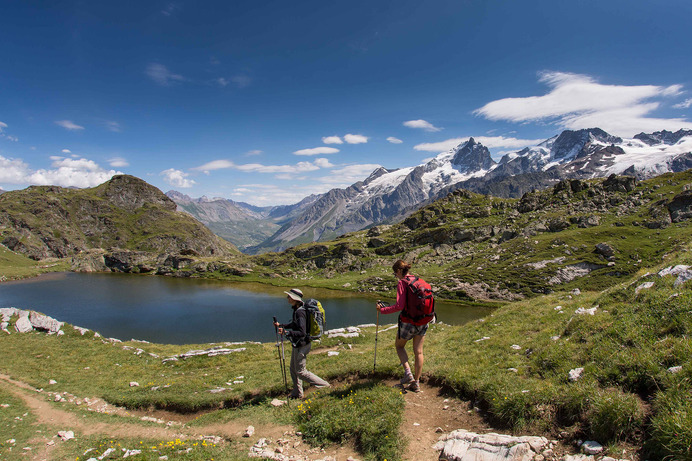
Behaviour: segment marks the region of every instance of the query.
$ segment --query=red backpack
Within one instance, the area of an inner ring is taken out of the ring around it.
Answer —
[[[428,323],[435,317],[434,304],[434,299],[430,285],[421,278],[410,275],[405,279],[409,287],[406,306],[402,313],[402,319],[408,323],[415,325],[424,325]]]

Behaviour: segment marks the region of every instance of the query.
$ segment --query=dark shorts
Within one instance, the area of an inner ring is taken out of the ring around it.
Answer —
[[[425,336],[428,329],[429,324],[421,325],[415,325],[403,322],[400,321],[397,334],[397,339],[411,340],[415,336]]]

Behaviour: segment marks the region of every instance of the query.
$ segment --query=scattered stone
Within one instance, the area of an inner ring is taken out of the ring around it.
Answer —
[[[514,344],[516,345],[512,345],[511,348],[515,350],[520,350],[521,348],[521,346]]]
[[[560,305],[556,306],[554,309],[555,311],[559,311],[563,309],[564,308]]]
[[[576,288],[571,291],[572,296],[577,296],[581,295],[581,293],[580,289]]]
[[[126,458],[130,456],[134,456],[142,453],[142,450],[135,450],[137,449],[130,450],[128,449],[123,456],[123,458]]]
[[[513,366],[512,368],[508,368],[508,371],[515,373],[518,373],[518,369],[514,368]]]
[[[21,311],[19,319],[16,321],[15,326],[16,331],[20,333],[26,333],[33,330],[33,327],[29,319],[29,313],[25,311]]]
[[[583,374],[584,370],[584,368],[577,368],[570,370],[568,375],[569,381],[574,382],[575,382],[581,378]]]
[[[140,386],[139,383],[132,381],[134,382],[130,382],[129,385],[131,387],[138,387]]]
[[[338,356],[339,354],[339,352],[337,351],[329,351],[327,355],[331,357],[332,356]]]
[[[444,431],[441,427],[437,427],[435,430],[436,433],[444,433]]]
[[[446,436],[442,436],[435,448],[441,450],[440,459],[449,461],[476,460],[524,460],[533,459],[536,453],[548,445],[548,439],[541,437],[517,437],[493,433],[479,434],[463,430],[456,430]]]
[[[553,336],[552,335],[551,340],[556,341],[557,341],[562,337],[555,335],[557,336]]]
[[[251,425],[247,427],[244,434],[243,433],[243,437],[250,437],[254,434],[255,430],[254,426]]]
[[[585,441],[581,446],[582,451],[586,454],[589,455],[595,455],[600,454],[603,450],[603,446],[598,443],[599,442],[591,441]]]
[[[597,307],[590,308],[586,308],[580,307],[575,312],[575,314],[580,315],[587,315],[585,314],[591,315],[595,315],[596,311],[597,311]]]
[[[287,402],[285,400],[273,399],[270,404],[275,407],[279,407],[285,405]]]
[[[209,436],[200,436],[200,440],[202,440],[210,443],[214,445],[218,445],[222,443],[223,441],[222,437],[216,436],[211,435]]]
[[[635,294],[639,293],[640,291],[644,289],[648,289],[654,286],[655,283],[653,282],[647,282],[640,284],[635,290]]]
[[[491,338],[486,336],[484,337],[483,337],[474,341],[475,342],[479,342],[483,341],[488,340]]]
[[[42,330],[46,331],[51,334],[56,333],[61,329],[64,323],[56,320],[51,317],[32,311],[31,311],[29,319],[32,327],[38,330]]]
[[[615,255],[615,249],[610,245],[606,243],[600,243],[595,246],[595,252],[607,258]]]
[[[59,431],[57,435],[64,441],[71,440],[69,439],[74,439],[74,432],[72,431]]]
[[[682,372],[682,366],[675,366],[674,367],[670,367],[667,371],[672,374],[675,374],[680,372],[681,370]]]
[[[56,383],[58,382],[52,379],[50,379],[49,382],[50,385],[58,384]]]

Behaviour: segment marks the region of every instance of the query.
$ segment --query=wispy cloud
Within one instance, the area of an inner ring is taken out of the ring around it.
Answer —
[[[75,159],[55,156],[50,158],[53,162],[50,169],[32,170],[22,159],[10,159],[0,156],[0,182],[15,184],[48,185],[55,185],[65,187],[93,187],[107,181],[114,175],[123,173],[113,170],[105,170],[95,162],[84,158]]]
[[[261,150],[256,149],[254,150],[247,151],[245,155],[248,156],[253,156],[260,155],[264,152]]]
[[[168,184],[174,187],[183,188],[189,188],[195,185],[196,183],[195,181],[187,178],[189,174],[177,169],[171,168],[161,172],[160,174]]]
[[[9,140],[9,141],[18,142],[19,139],[15,136],[4,133],[4,129],[8,127],[8,126],[5,122],[0,122],[0,138],[3,138]]]
[[[340,152],[340,150],[335,148],[329,147],[318,147],[314,148],[303,149],[293,152],[294,155],[309,156],[315,155],[334,154]]]
[[[234,83],[238,88],[243,88],[247,87],[252,83],[252,79],[250,76],[243,74],[239,74],[230,78],[230,81]]]
[[[509,137],[498,136],[494,137],[474,136],[474,140],[489,148],[520,149],[529,146],[536,145],[545,140],[539,139],[520,139]],[[414,146],[414,150],[430,152],[444,152],[454,148],[464,142],[468,141],[469,137],[459,137],[433,143],[424,143]]]
[[[108,130],[114,132],[121,132],[121,126],[118,122],[114,121],[104,121],[105,125]]]
[[[400,139],[395,137],[391,137],[391,136],[385,139],[392,144],[400,144],[404,142]]]
[[[55,121],[55,124],[64,128],[71,131],[83,130],[86,129],[82,126],[76,124],[70,120],[58,120],[60,121]]]
[[[145,74],[155,82],[162,86],[170,86],[176,83],[182,82],[186,80],[182,75],[171,73],[166,66],[159,63],[151,63],[146,67]]]
[[[692,105],[692,98],[689,98],[678,104],[673,105],[673,108],[680,109],[686,109],[691,107]]]
[[[344,141],[345,141],[349,144],[358,144],[367,143],[369,138],[366,136],[358,134],[348,134],[344,135]]]
[[[121,157],[115,157],[108,160],[111,167],[117,168],[121,168],[129,166],[129,162],[125,159]]]
[[[293,165],[266,165],[258,163],[237,164],[229,160],[216,160],[209,162],[197,167],[191,168],[192,171],[199,171],[203,173],[208,174],[212,171],[223,169],[232,169],[245,172],[268,173],[282,174],[314,171],[323,168],[330,168],[334,166],[330,163],[328,159],[322,158],[318,158],[311,162],[299,162]]]
[[[338,136],[328,136],[326,137],[322,137],[322,142],[325,144],[343,144],[343,140]]]
[[[319,182],[330,185],[332,187],[347,187],[356,182],[366,179],[373,171],[382,166],[378,164],[354,164],[331,170],[329,175],[326,176],[319,179]]]
[[[72,153],[70,149],[65,149],[67,148],[61,150],[61,152],[65,154],[70,154]]]
[[[422,129],[429,132],[438,132],[442,130],[442,128],[435,127],[434,125],[427,121],[420,119],[416,120],[412,120],[403,122],[403,125],[410,128],[418,129]]]
[[[235,166],[235,163],[229,160],[215,160],[210,162],[209,162],[197,167],[191,168],[191,170],[195,171],[199,171],[208,174],[212,171],[223,169],[231,168]]]
[[[182,9],[182,3],[180,2],[172,2],[167,4],[161,12],[164,16],[171,16],[175,14]]]
[[[546,84],[551,90],[545,95],[519,98],[506,98],[493,101],[474,111],[475,114],[495,121],[499,120],[522,123],[531,122],[550,122],[567,129],[578,129],[599,127],[611,133],[624,136],[630,136],[641,131],[653,131],[663,129],[692,128],[692,123],[682,118],[663,119],[651,117],[652,112],[659,109],[662,99],[680,95],[682,90],[682,85],[661,86],[651,85],[632,86],[618,85],[606,85],[599,83],[592,76],[560,72],[545,72],[540,74],[539,81]]]
[[[218,77],[215,81],[216,84],[221,87],[225,87],[230,83],[228,79],[221,77],[219,79]]]
[[[0,122],[0,133],[3,133],[4,129],[8,127],[8,125],[6,123],[2,122]]]

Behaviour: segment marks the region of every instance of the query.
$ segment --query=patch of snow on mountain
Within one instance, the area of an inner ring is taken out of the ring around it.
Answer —
[[[625,155],[612,156],[614,162],[610,167],[603,169],[604,177],[613,173],[618,174],[633,165],[637,169],[654,175],[664,173],[670,171],[668,167],[671,161],[677,156],[681,154],[692,152],[692,136],[681,138],[675,145],[669,145],[661,144],[650,146],[636,139],[630,139],[624,140],[620,147],[625,151]]]

